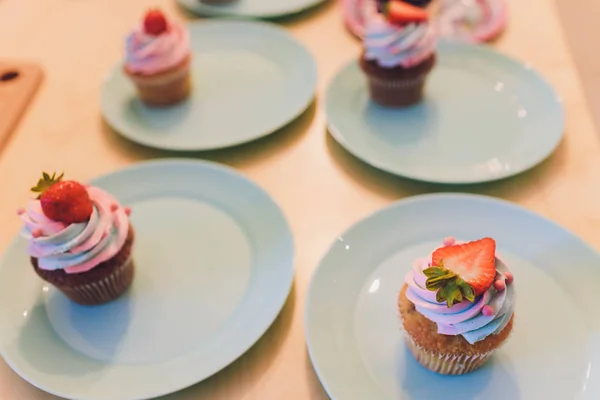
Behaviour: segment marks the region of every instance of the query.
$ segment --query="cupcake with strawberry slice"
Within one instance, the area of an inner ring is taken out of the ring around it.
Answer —
[[[426,8],[431,2],[431,0],[405,0],[403,1],[407,3],[421,8]],[[386,5],[391,1],[389,0],[375,0],[377,7],[378,11],[381,12],[385,9]]]
[[[148,106],[167,106],[180,102],[189,96],[191,89],[190,67],[191,63],[190,38],[186,27],[179,23],[168,20],[160,10],[152,9],[145,14],[142,24],[134,29],[126,38],[124,71],[135,84],[140,100]]]
[[[404,107],[412,105],[422,100],[426,78],[435,65],[437,37],[434,25],[430,23],[428,13],[423,9],[399,0],[393,0],[384,5],[383,13],[375,13],[370,16],[366,24],[363,42],[364,48],[360,61],[360,66],[368,78],[369,92],[372,100],[380,105],[390,107]]]
[[[495,256],[496,242],[489,237],[466,243],[456,243],[453,238],[448,238],[431,256],[416,260],[413,267],[405,277],[405,283],[401,290],[398,303],[403,322],[407,346],[419,363],[432,371],[449,375],[460,375],[473,371],[482,366],[499,347],[506,341],[512,330],[514,317],[515,295],[512,275],[505,263]]]
[[[58,176],[45,173],[32,190],[40,196],[29,201],[26,208],[20,209],[18,213],[24,224],[21,235],[29,241],[27,250],[35,272],[45,281],[54,286],[75,302],[84,305],[97,305],[106,303],[119,297],[130,287],[134,276],[134,264],[132,258],[132,250],[134,239],[134,231],[129,220],[130,209],[121,205],[113,196],[99,188],[81,184],[75,181],[62,179],[63,175]]]

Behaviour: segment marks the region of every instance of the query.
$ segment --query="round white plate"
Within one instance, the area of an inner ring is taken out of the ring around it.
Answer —
[[[48,392],[68,398],[83,400],[130,400],[151,398],[182,389],[219,371],[241,355],[260,338],[277,316],[289,293],[293,277],[293,238],[281,210],[261,188],[232,170],[212,163],[180,160],[165,160],[141,163],[97,179],[92,183],[111,192],[124,204],[132,207],[131,220],[136,232],[134,251],[136,274],[132,287],[125,296],[103,306],[89,307],[76,305],[35,276],[26,253],[26,240],[16,237],[0,264],[0,352],[10,366],[27,381]]]
[[[496,180],[520,173],[538,164],[550,155],[560,142],[566,124],[562,103],[555,92],[532,68],[481,45],[472,45],[453,42],[441,42],[438,51],[438,61],[426,84],[424,100],[419,104],[403,109],[382,108],[370,100],[366,78],[355,59],[342,69],[331,82],[326,93],[325,106],[330,134],[349,152],[372,166],[391,173],[418,180],[443,183],[472,183]]]
[[[247,18],[275,18],[295,14],[309,9],[327,0],[233,0],[226,4],[209,4],[205,3],[200,0],[178,0],[179,4],[190,12],[203,16],[231,16]]]
[[[128,139],[150,147],[178,151],[197,151],[228,147],[254,140],[274,132],[299,116],[312,102],[316,86],[316,66],[313,58],[303,45],[278,26],[262,22],[242,21],[203,21],[189,24],[193,60],[192,65],[193,92],[187,100],[172,107],[160,108],[150,108],[143,105],[137,97],[133,84],[122,70],[121,64],[115,66],[104,85],[102,96],[102,110],[105,120],[118,132]]]
[[[567,399],[591,400],[600,398],[600,279],[600,255],[574,235],[551,221],[511,203],[482,196],[459,194],[436,194],[418,196],[397,202],[357,223],[337,238],[321,262],[312,279],[308,293],[305,314],[306,335],[310,357],[320,379],[332,400],[409,400],[485,399],[490,400]],[[473,240],[488,236],[496,238],[498,253],[514,272],[517,299],[514,328],[510,338],[481,369],[469,374],[454,377],[435,374],[420,366],[405,347],[397,304],[398,294],[414,259],[428,254],[448,235],[461,240]]]

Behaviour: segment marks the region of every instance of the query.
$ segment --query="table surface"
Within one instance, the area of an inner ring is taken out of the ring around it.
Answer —
[[[361,44],[344,30],[338,1],[331,0],[315,10],[280,22],[315,55],[319,70],[317,101],[299,120],[271,137],[238,148],[188,155],[231,165],[266,189],[279,204],[290,222],[296,243],[296,277],[293,291],[281,314],[266,335],[247,353],[220,373],[184,391],[167,396],[163,400],[280,399],[328,399],[309,361],[304,340],[303,313],[306,289],[315,266],[334,238],[353,223],[397,199],[428,192],[459,191],[486,194],[507,199],[546,216],[573,231],[596,248],[600,250],[600,184],[600,147],[584,92],[558,13],[559,7],[549,0],[510,0],[511,18],[509,29],[494,45],[498,50],[528,62],[553,84],[564,101],[567,114],[566,136],[554,155],[533,170],[514,178],[499,182],[469,186],[444,186],[410,181],[377,171],[350,157],[326,133],[322,99],[326,85],[340,67],[359,54]],[[1,0],[0,5],[0,30],[3,34],[0,57],[39,61],[45,69],[46,80],[0,158],[0,173],[3,188],[0,192],[0,250],[4,250],[21,225],[14,211],[29,198],[29,183],[35,182],[41,170],[65,170],[83,181],[114,170],[136,161],[176,155],[147,149],[123,140],[103,123],[99,109],[100,88],[108,69],[121,58],[123,37],[146,8],[157,4],[173,15],[190,18],[170,0],[127,0],[82,1],[46,0]],[[57,399],[25,383],[0,359],[0,400]]]

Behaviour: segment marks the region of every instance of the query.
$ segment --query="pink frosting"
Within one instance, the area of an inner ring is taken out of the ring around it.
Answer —
[[[170,21],[168,30],[156,36],[145,33],[142,25],[135,28],[126,38],[126,55],[125,65],[129,72],[150,75],[167,70],[183,62],[190,52],[190,44],[189,33],[186,28],[182,24]]]
[[[28,252],[30,256],[38,258],[38,265],[40,269],[52,270],[63,269],[67,274],[81,273],[89,271],[101,263],[110,259],[122,248],[128,235],[129,221],[126,210],[110,194],[96,187],[87,187],[88,191],[94,207],[89,221],[81,223],[65,224],[51,220],[44,215],[39,200],[31,200],[28,204],[27,209],[20,213],[24,226],[21,234],[29,240]]]

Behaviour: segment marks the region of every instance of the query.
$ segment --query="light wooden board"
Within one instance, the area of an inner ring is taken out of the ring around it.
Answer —
[[[42,69],[36,64],[12,61],[0,60],[0,150],[1,150],[20,119],[23,115],[41,82],[43,77]]]

